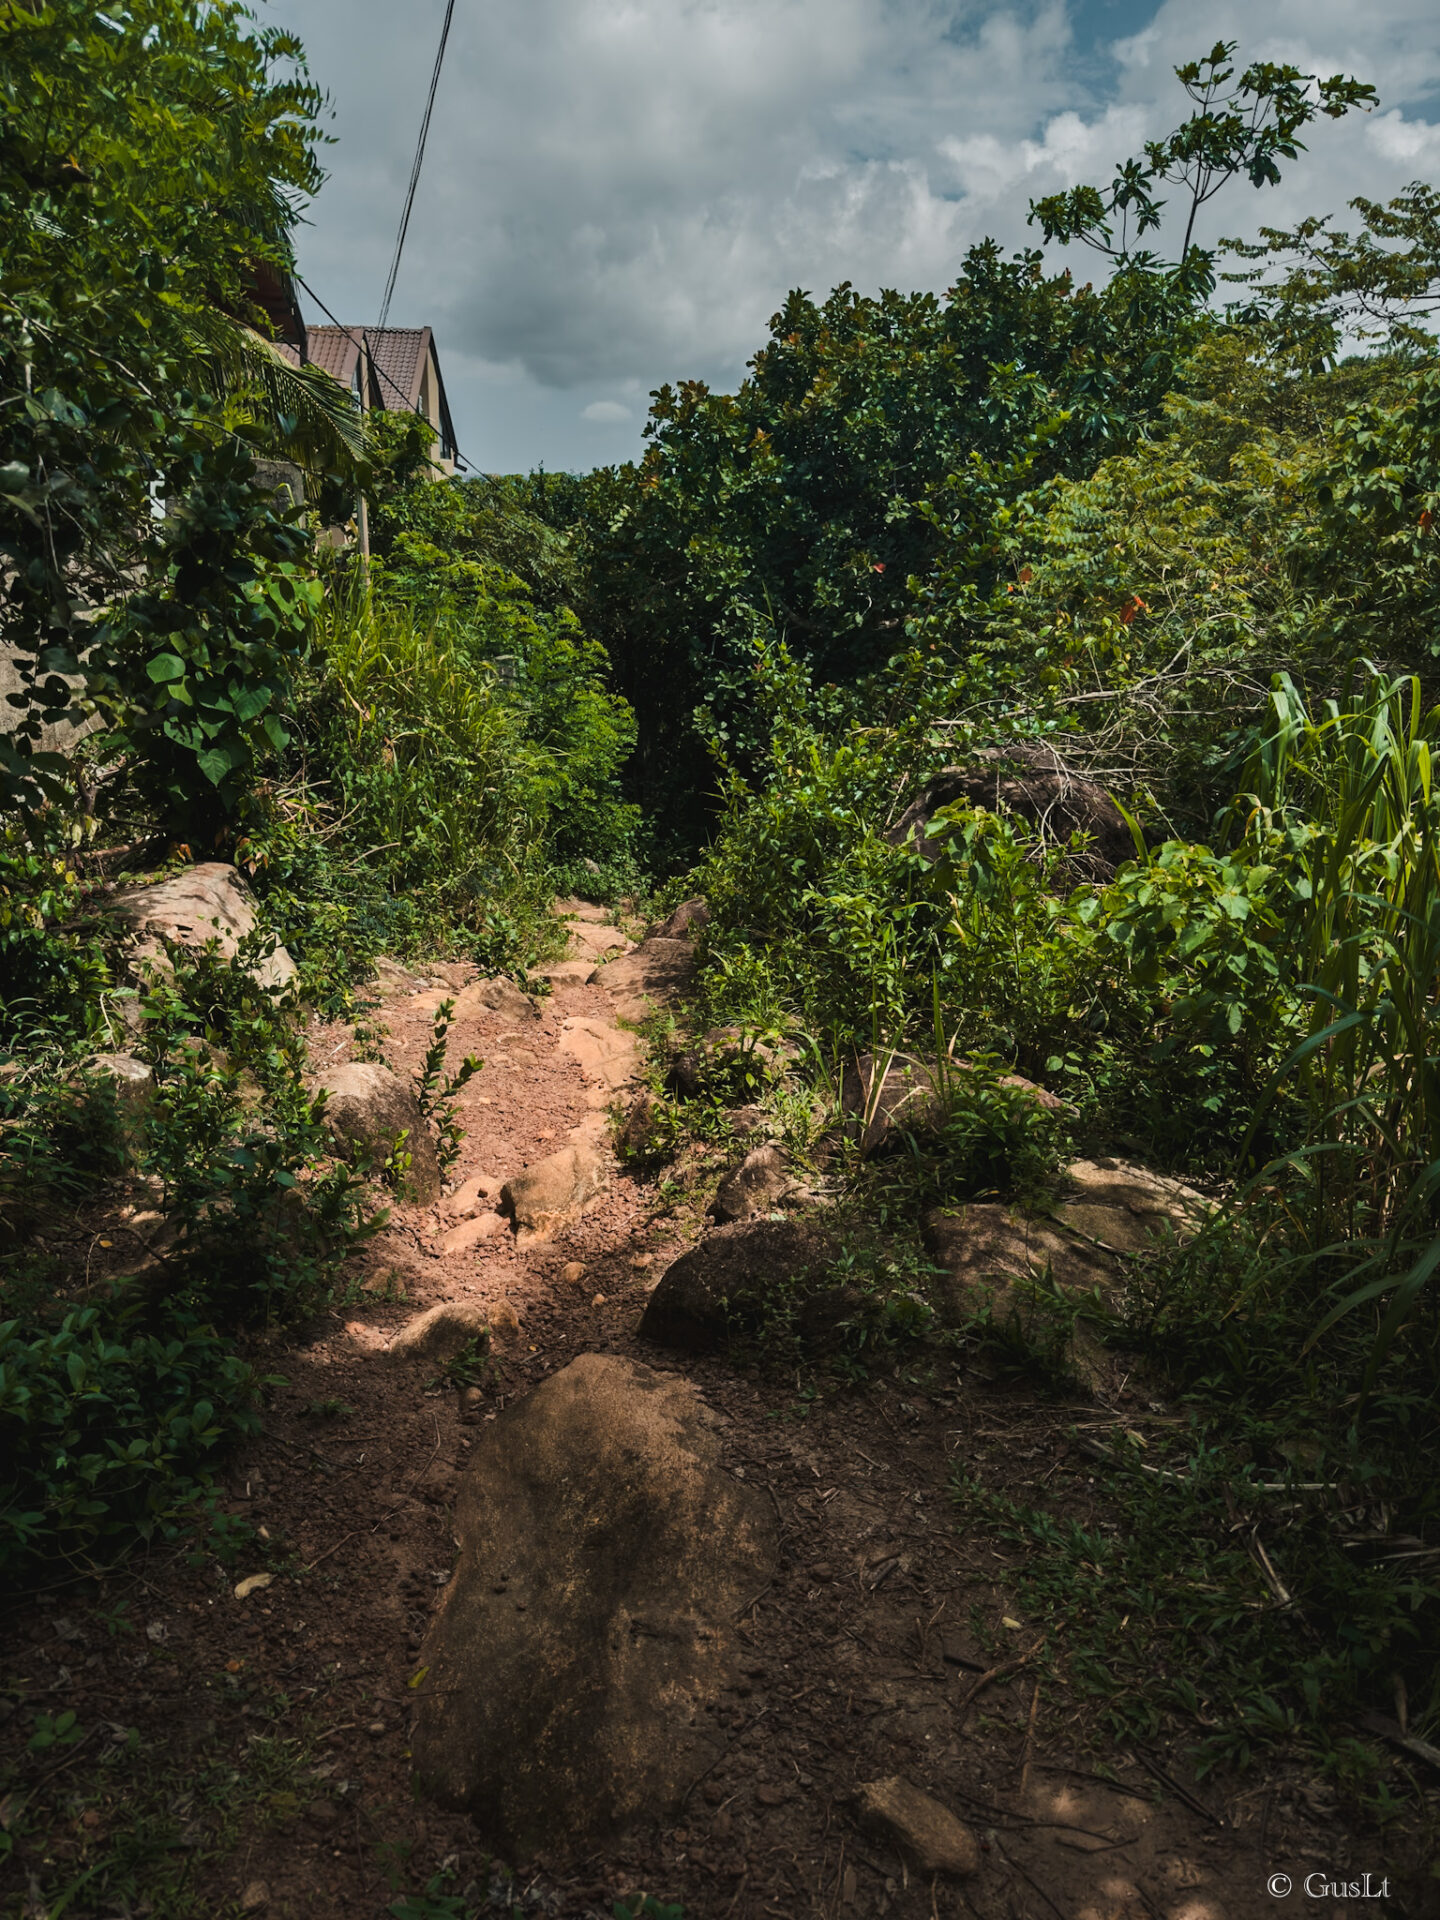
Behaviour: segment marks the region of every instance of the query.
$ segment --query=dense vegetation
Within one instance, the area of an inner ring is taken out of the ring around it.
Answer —
[[[575,574],[566,544],[502,484],[429,485],[421,422],[366,440],[346,396],[320,373],[291,366],[272,347],[260,290],[288,271],[299,202],[318,187],[316,110],[299,45],[235,5],[153,0],[106,14],[64,0],[0,11],[0,474],[9,711],[0,743],[0,1449],[0,1577],[101,1565],[136,1538],[175,1525],[204,1489],[217,1447],[254,1423],[265,1377],[233,1337],[301,1319],[326,1297],[377,1206],[359,1171],[337,1164],[304,1077],[303,1008],[347,1013],[376,953],[447,950],[519,972],[551,938],[548,902],[579,873],[603,890],[634,884],[635,816],[616,783],[634,734],[630,711],[607,687],[605,658],[566,605]],[[249,872],[265,915],[251,952],[138,957],[111,910],[115,886],[217,856]],[[372,497],[377,556],[368,581],[317,532],[349,518],[361,483]],[[253,967],[281,939],[299,962],[298,987],[265,989]],[[108,1060],[121,1052],[151,1072],[138,1110]],[[304,471],[304,504],[275,486],[277,460]],[[153,1258],[113,1224],[141,1216]]]
[[[1107,259],[1099,287],[984,243],[945,295],[791,294],[736,395],[689,383],[657,393],[642,461],[598,474],[432,482],[419,422],[362,441],[342,397],[273,354],[252,295],[260,267],[286,268],[297,195],[315,188],[314,108],[295,46],[230,6],[154,0],[105,15],[59,0],[0,11],[0,446],[8,636],[20,676],[0,759],[7,815],[0,861],[0,1570],[93,1566],[191,1504],[218,1443],[253,1420],[260,1383],[229,1336],[294,1319],[326,1296],[375,1202],[360,1173],[332,1164],[302,1078],[301,1007],[344,1013],[378,953],[447,950],[520,975],[543,949],[556,890],[707,895],[701,1012],[797,1045],[808,1079],[796,1133],[857,1048],[905,1048],[1019,1071],[1065,1098],[1062,1123],[997,1092],[997,1073],[957,1077],[944,1151],[855,1175],[857,1199],[913,1243],[922,1196],[959,1200],[1041,1184],[1063,1153],[1120,1149],[1203,1181],[1221,1205],[1212,1227],[1088,1313],[1193,1411],[1162,1486],[1132,1478],[1132,1555],[961,1490],[989,1519],[1051,1552],[1049,1600],[1096,1623],[1095,1688],[1123,1694],[1129,1669],[1102,1632],[1109,1584],[1160,1630],[1229,1638],[1223,1700],[1145,1702],[1205,1728],[1227,1753],[1302,1729],[1364,1785],[1342,1731],[1401,1676],[1413,1725],[1436,1725],[1435,1384],[1440,1351],[1440,1088],[1435,1071],[1440,922],[1440,797],[1434,789],[1440,366],[1424,323],[1440,281],[1436,196],[1420,184],[1348,235],[1316,224],[1218,258],[1185,237],[1173,262],[1141,249],[1166,185],[1189,213],[1230,182],[1273,180],[1310,121],[1367,105],[1367,88],[1212,56],[1181,73],[1194,114],[1101,192],[1085,187],[1035,210],[1046,239],[1088,239]],[[210,953],[137,970],[107,914],[112,882],[218,854],[244,865],[301,978],[284,996]],[[1123,803],[1135,856],[1097,869],[1092,846],[1002,807],[952,801],[908,844],[891,830],[937,768],[1040,747]],[[1386,1515],[1374,1558],[1346,1556],[1319,1509],[1293,1522],[1292,1610],[1257,1613],[1217,1527],[1303,1463],[1303,1479]],[[164,1270],[75,1275],[45,1225],[144,1192],[172,1240]],[[156,1093],[138,1127],[93,1057],[123,1047],[151,1066]],[[373,566],[315,540],[364,487],[373,507]],[[1157,1567],[1195,1552],[1210,1569],[1185,1620]],[[256,456],[299,463],[309,505],[275,494]]]

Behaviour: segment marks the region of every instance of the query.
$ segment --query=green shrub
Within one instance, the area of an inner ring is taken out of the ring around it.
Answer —
[[[229,1342],[189,1315],[176,1315],[163,1333],[140,1331],[130,1314],[88,1307],[67,1313],[57,1327],[44,1331],[9,1318],[0,1327],[0,1575],[14,1579],[40,1562],[66,1561],[76,1570],[113,1557],[135,1537],[148,1538],[203,1496],[210,1482],[209,1467],[222,1443],[259,1427],[254,1405],[257,1377]]]

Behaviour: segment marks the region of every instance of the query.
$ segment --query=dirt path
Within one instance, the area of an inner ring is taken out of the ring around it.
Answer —
[[[414,1801],[406,1762],[416,1653],[455,1558],[449,1508],[479,1425],[580,1352],[611,1352],[686,1372],[727,1419],[726,1465],[772,1496],[784,1539],[779,1575],[746,1616],[744,1674],[720,1714],[731,1744],[677,1819],[572,1869],[534,1863],[522,1880],[521,1911],[600,1916],[640,1889],[683,1905],[688,1920],[761,1920],[761,1916],[975,1915],[981,1920],[1231,1920],[1304,1908],[1303,1876],[1380,1865],[1336,1858],[1323,1808],[1306,1805],[1299,1775],[1245,1783],[1228,1799],[1193,1782],[1182,1755],[1112,1744],[1082,1700],[1031,1678],[1040,1636],[1016,1616],[1008,1553],[959,1529],[946,1490],[957,1460],[978,1463],[997,1484],[1086,1483],[1086,1464],[1067,1437],[1078,1415],[938,1358],[850,1393],[809,1400],[787,1383],[642,1348],[635,1331],[648,1292],[699,1223],[622,1171],[563,1233],[524,1246],[487,1216],[498,1182],[595,1130],[628,1058],[605,991],[583,979],[597,954],[620,940],[593,908],[575,927],[576,956],[539,1009],[482,1006],[463,968],[384,976],[385,1056],[403,1074],[419,1063],[440,1000],[461,996],[451,1055],[479,1051],[487,1064],[462,1096],[461,1206],[397,1210],[343,1304],[301,1344],[267,1356],[277,1384],[262,1437],[232,1460],[227,1507],[261,1531],[219,1584],[212,1561],[127,1568],[94,1608],[51,1595],[21,1614],[5,1667],[30,1707],[73,1708],[91,1746],[131,1743],[182,1835],[164,1889],[130,1911],[197,1915],[245,1910],[291,1920],[382,1914],[398,1893],[454,1892],[489,1871],[468,1824]],[[981,1836],[983,1867],[963,1885],[921,1884],[850,1819],[857,1784],[900,1774],[952,1806]],[[387,1342],[418,1311],[447,1300],[478,1303],[501,1332],[494,1371],[467,1397],[450,1381],[386,1361]],[[113,1795],[98,1791],[57,1825],[52,1859],[81,1869],[136,1814],[117,1773]],[[350,1034],[317,1033],[316,1061],[345,1056]],[[265,1570],[276,1577],[240,1601],[232,1585]],[[205,1850],[228,1821],[229,1853],[210,1864]],[[1266,1892],[1274,1871],[1297,1883],[1289,1899]],[[1327,1902],[1327,1912],[1377,1912],[1377,1903]],[[87,1907],[80,1891],[69,1915],[126,1911]]]

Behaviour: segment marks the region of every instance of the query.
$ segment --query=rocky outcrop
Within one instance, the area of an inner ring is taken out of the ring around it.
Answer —
[[[1139,1253],[1168,1238],[1191,1238],[1215,1205],[1195,1188],[1137,1164],[1109,1158],[1077,1161],[1068,1165],[1049,1212],[1058,1223],[1105,1251],[1123,1256]]]
[[[769,1501],[721,1469],[714,1417],[686,1381],[619,1358],[588,1355],[575,1361],[481,1430],[458,1500],[459,1565],[422,1651],[413,1759],[419,1787],[446,1807],[472,1815],[484,1844],[512,1858],[584,1852],[637,1819],[673,1816],[694,1784],[720,1756],[724,1739],[706,1714],[733,1674],[735,1619],[772,1574],[777,1548]]]
[[[654,937],[669,939],[692,939],[709,924],[710,914],[708,904],[703,897],[696,896],[681,903],[658,928],[654,929]]]
[[[119,1052],[102,1052],[91,1055],[81,1063],[80,1077],[89,1076],[107,1083],[113,1092],[118,1116],[125,1131],[129,1133],[139,1126],[154,1096],[155,1084],[153,1071],[147,1063],[132,1055]]]
[[[549,1237],[577,1218],[585,1203],[603,1188],[609,1171],[604,1154],[595,1141],[581,1139],[529,1167],[505,1183],[501,1196],[501,1209],[511,1218],[518,1234],[531,1241]]]
[[[135,937],[135,959],[163,969],[166,962],[162,939],[201,949],[213,938],[222,957],[233,960],[243,940],[254,933],[258,924],[253,897],[245,879],[234,867],[221,863],[202,863],[154,885],[127,889],[116,895],[110,910],[114,918]],[[255,962],[252,971],[262,986],[282,988],[296,976],[295,964],[283,946],[277,945],[268,956]]]
[[[1109,1284],[1118,1276],[1115,1264],[1074,1234],[1069,1234],[1049,1220],[994,1202],[978,1202],[951,1209],[934,1209],[923,1220],[924,1244],[939,1271],[936,1288],[941,1297],[941,1318],[950,1325],[962,1325],[986,1310],[998,1320],[1025,1309],[1028,1296],[1022,1283],[1048,1277],[1071,1292]]]
[[[1123,1280],[1124,1259],[1195,1233],[1210,1205],[1197,1191],[1132,1163],[1110,1160],[1073,1162],[1047,1208],[1030,1212],[991,1201],[929,1212],[922,1223],[924,1243],[938,1270],[933,1289],[939,1296],[940,1318],[950,1326],[962,1326],[986,1312],[995,1323],[1040,1324],[1034,1284],[1041,1281],[1068,1294],[1108,1293]],[[1078,1322],[1063,1334],[1064,1364],[1078,1379],[1096,1391],[1105,1387],[1110,1371],[1101,1343]]]
[[[387,1067],[374,1063],[347,1063],[329,1069],[318,1081],[318,1089],[326,1094],[326,1118],[339,1152],[349,1158],[360,1152],[377,1166],[392,1150],[402,1131],[406,1136],[404,1147],[411,1161],[405,1184],[408,1197],[421,1205],[432,1205],[440,1196],[440,1173],[433,1140],[412,1089]]]
[[[933,1062],[899,1052],[879,1055],[863,1054],[848,1065],[842,1078],[841,1114],[864,1156],[875,1154],[903,1134],[925,1135],[940,1130],[948,1114],[948,1093],[964,1088],[961,1076],[974,1071],[969,1062],[959,1059],[947,1061],[941,1073]],[[1009,1073],[997,1076],[998,1084],[1024,1094],[1046,1111],[1063,1111],[1064,1101],[1021,1075]]]
[[[728,1224],[770,1212],[799,1186],[784,1150],[773,1143],[752,1149],[722,1180],[711,1205],[710,1214],[719,1223]]]
[[[595,970],[589,978],[608,993],[616,1017],[638,1023],[657,1009],[676,1003],[692,984],[696,963],[695,950],[688,940],[657,936],[647,939],[630,952]]]
[[[885,837],[894,845],[909,844],[925,858],[936,858],[941,845],[927,838],[925,830],[935,812],[960,800],[997,812],[1011,811],[1039,830],[1047,842],[1066,846],[1076,831],[1089,836],[1087,849],[1070,857],[1077,873],[1096,882],[1110,879],[1121,864],[1135,857],[1134,839],[1116,803],[1101,785],[1072,771],[1052,748],[1042,743],[1015,741],[976,753],[972,765],[943,767],[932,776]]]
[[[961,1877],[974,1873],[980,1865],[979,1846],[973,1833],[947,1807],[900,1776],[893,1776],[862,1785],[856,1797],[856,1823],[870,1836],[895,1848],[909,1866],[925,1876],[942,1875]]]
[[[811,1220],[795,1219],[748,1219],[720,1228],[670,1265],[651,1295],[639,1327],[640,1337],[673,1349],[697,1352],[718,1351],[732,1338],[758,1325],[781,1292],[801,1296],[816,1290],[834,1254],[830,1237]]]

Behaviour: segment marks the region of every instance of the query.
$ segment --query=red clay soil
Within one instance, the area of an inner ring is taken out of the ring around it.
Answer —
[[[1296,1769],[1197,1786],[1183,1752],[1111,1744],[1080,1696],[1036,1682],[1030,1662],[1042,1637],[1017,1617],[1009,1550],[958,1525],[947,1482],[961,1460],[995,1486],[1087,1489],[1074,1424],[1119,1419],[1103,1407],[1061,1408],[942,1357],[921,1385],[900,1376],[808,1401],[786,1380],[644,1348],[635,1332],[649,1289],[696,1228],[664,1210],[658,1188],[620,1172],[574,1228],[522,1252],[506,1232],[460,1254],[440,1251],[445,1215],[401,1208],[364,1254],[347,1302],[265,1363],[278,1376],[261,1437],[230,1459],[226,1507],[265,1532],[223,1575],[214,1558],[160,1557],[121,1569],[98,1602],[55,1593],[11,1610],[4,1622],[3,1681],[14,1733],[40,1711],[74,1710],[87,1736],[40,1790],[57,1808],[45,1862],[16,1856],[0,1879],[9,1915],[50,1913],[25,1890],[68,1886],[117,1836],[128,1802],[95,1786],[95,1753],[133,1727],[184,1796],[185,1775],[223,1759],[244,1779],[251,1754],[293,1739],[297,1769],[277,1790],[246,1798],[227,1852],[207,1852],[217,1815],[194,1809],[195,1869],[160,1905],[69,1902],[66,1915],[253,1912],[283,1920],[382,1915],[399,1894],[491,1883],[483,1836],[413,1797],[407,1755],[417,1649],[455,1559],[450,1507],[477,1425],[581,1352],[616,1353],[687,1373],[725,1416],[725,1464],[773,1498],[784,1540],[779,1573],[743,1621],[744,1673],[718,1715],[730,1745],[681,1813],[574,1867],[523,1861],[514,1894],[522,1913],[610,1916],[614,1900],[646,1891],[696,1920],[761,1920],[761,1916],[973,1915],[979,1920],[1232,1920],[1294,1911],[1430,1913],[1415,1864],[1387,1901],[1307,1898],[1306,1875],[1330,1882],[1386,1872],[1379,1837],[1345,1834],[1320,1790]],[[554,1149],[597,1105],[574,1060],[556,1050],[565,1017],[610,1015],[599,987],[563,981],[536,1019],[485,1015],[454,1031],[451,1060],[473,1049],[487,1062],[461,1101],[467,1134],[455,1177],[510,1174]],[[851,1819],[858,1784],[898,1773],[970,1822],[983,1849],[980,1872],[963,1882],[922,1882]],[[447,1300],[508,1301],[518,1319],[473,1407],[455,1389],[385,1363],[383,1342],[419,1309]],[[436,996],[393,984],[383,1007],[386,1057],[403,1074],[421,1058]],[[349,1035],[315,1034],[316,1062],[343,1055]],[[110,1634],[102,1617],[124,1600],[138,1632]],[[236,1600],[234,1584],[269,1567],[274,1583]],[[87,1780],[89,1805],[66,1812],[65,1788]],[[427,983],[460,987],[464,971],[437,967]],[[331,1418],[306,1410],[328,1402],[353,1410]],[[559,1277],[572,1261],[586,1268],[579,1285]]]

